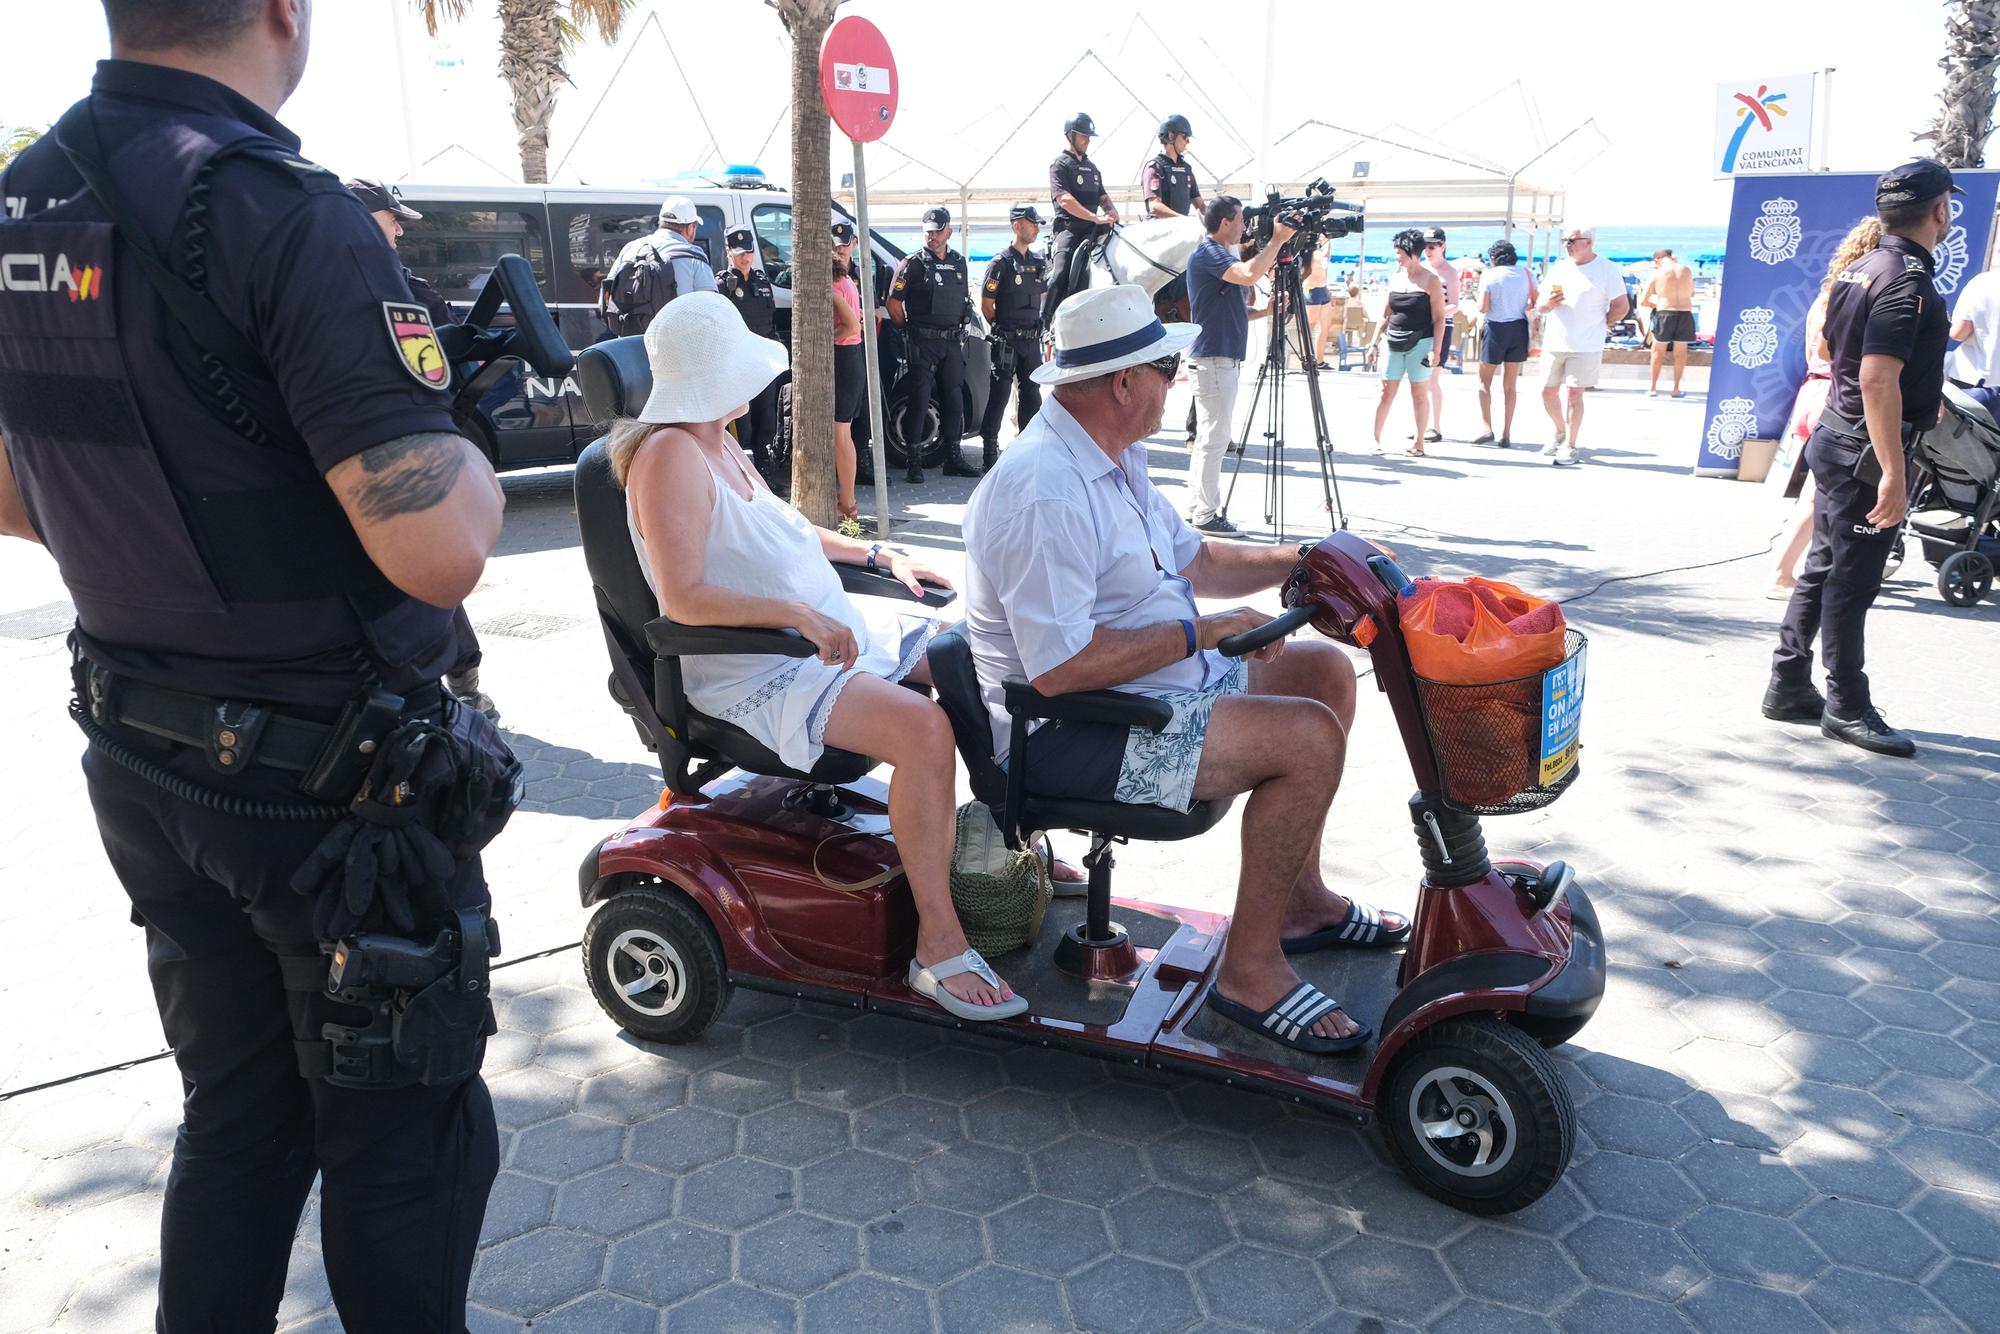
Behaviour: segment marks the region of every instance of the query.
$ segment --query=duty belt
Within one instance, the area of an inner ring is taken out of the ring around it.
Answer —
[[[948,328],[935,328],[926,326],[910,325],[908,331],[915,337],[921,339],[936,340],[955,339],[961,337],[963,330],[962,325]]]
[[[996,324],[993,329],[996,333],[1007,336],[1040,336],[1040,325],[1036,322],[1026,324]]]
[[[1832,433],[1867,446],[1872,443],[1864,421],[1851,418],[1828,407],[1821,409],[1818,424]],[[1922,429],[1915,423],[1905,421],[1901,423],[1901,440],[1906,446]]]

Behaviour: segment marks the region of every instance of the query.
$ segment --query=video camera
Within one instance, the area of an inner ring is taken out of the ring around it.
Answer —
[[[1310,183],[1301,196],[1285,197],[1276,189],[1269,190],[1265,203],[1244,208],[1245,233],[1260,249],[1272,240],[1274,225],[1280,222],[1296,231],[1280,258],[1292,256],[1315,247],[1321,238],[1336,239],[1363,232],[1365,225],[1365,204],[1343,202],[1334,197],[1332,185],[1322,177]]]

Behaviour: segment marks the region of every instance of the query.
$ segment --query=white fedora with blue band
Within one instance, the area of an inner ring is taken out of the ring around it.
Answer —
[[[1127,284],[1086,290],[1066,299],[1056,311],[1053,322],[1055,356],[1034,370],[1031,378],[1041,385],[1056,386],[1081,381],[1185,351],[1201,332],[1198,323],[1163,324],[1154,313],[1152,300],[1141,287]]]

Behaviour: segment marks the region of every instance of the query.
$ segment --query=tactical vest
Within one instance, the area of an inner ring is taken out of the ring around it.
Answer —
[[[83,187],[67,198],[0,223],[0,430],[25,505],[73,597],[86,651],[101,645],[108,667],[187,688],[179,669],[188,659],[221,660],[255,675],[268,663],[275,702],[333,703],[352,693],[363,671],[359,650],[391,691],[436,679],[458,652],[451,611],[414,600],[391,586],[369,560],[335,496],[320,477],[265,366],[228,365],[200,350],[155,289],[95,194]],[[119,191],[154,249],[199,289],[199,241],[209,172],[223,156],[264,158],[298,180],[300,161],[287,147],[230,118],[188,113],[162,117],[107,153]],[[351,683],[343,692],[300,663],[346,659]],[[240,256],[206,255],[207,264],[240,261]],[[178,259],[194,249],[194,273]]]
[[[957,329],[963,325],[969,290],[967,263],[960,253],[950,248],[941,260],[926,246],[911,253],[904,292],[901,297],[908,322],[917,327],[939,329]]]
[[[762,271],[753,267],[746,276],[738,274],[733,268],[717,271],[718,290],[733,301],[750,331],[762,337],[774,337],[776,304],[773,285]]]
[[[995,324],[1012,328],[1038,326],[1041,318],[1041,308],[1047,289],[1046,277],[1048,261],[1044,255],[1032,251],[1024,255],[1010,246],[1000,257],[997,289],[991,294],[995,303]]]
[[[1070,194],[1081,207],[1094,212],[1100,208],[1104,193],[1101,171],[1087,156],[1079,158],[1072,151],[1066,150],[1052,163],[1052,175],[1064,191]],[[1096,226],[1094,222],[1076,217],[1057,204],[1054,211],[1053,228],[1058,231],[1088,232]]]
[[[1194,177],[1191,167],[1184,161],[1175,161],[1163,153],[1154,158],[1149,164],[1155,175],[1157,193],[1154,197],[1178,214],[1186,215],[1190,212],[1194,195]]]

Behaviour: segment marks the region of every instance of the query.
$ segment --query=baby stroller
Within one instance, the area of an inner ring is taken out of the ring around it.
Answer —
[[[1944,411],[1937,427],[1918,436],[1913,444],[1907,528],[1921,542],[1926,559],[1938,570],[1937,587],[1946,601],[1955,606],[1973,606],[1982,600],[1991,588],[1996,559],[2000,559],[2000,523],[1995,516],[2000,503],[2000,424],[1993,412],[2000,399],[2000,388],[1961,389],[1946,383]]]

